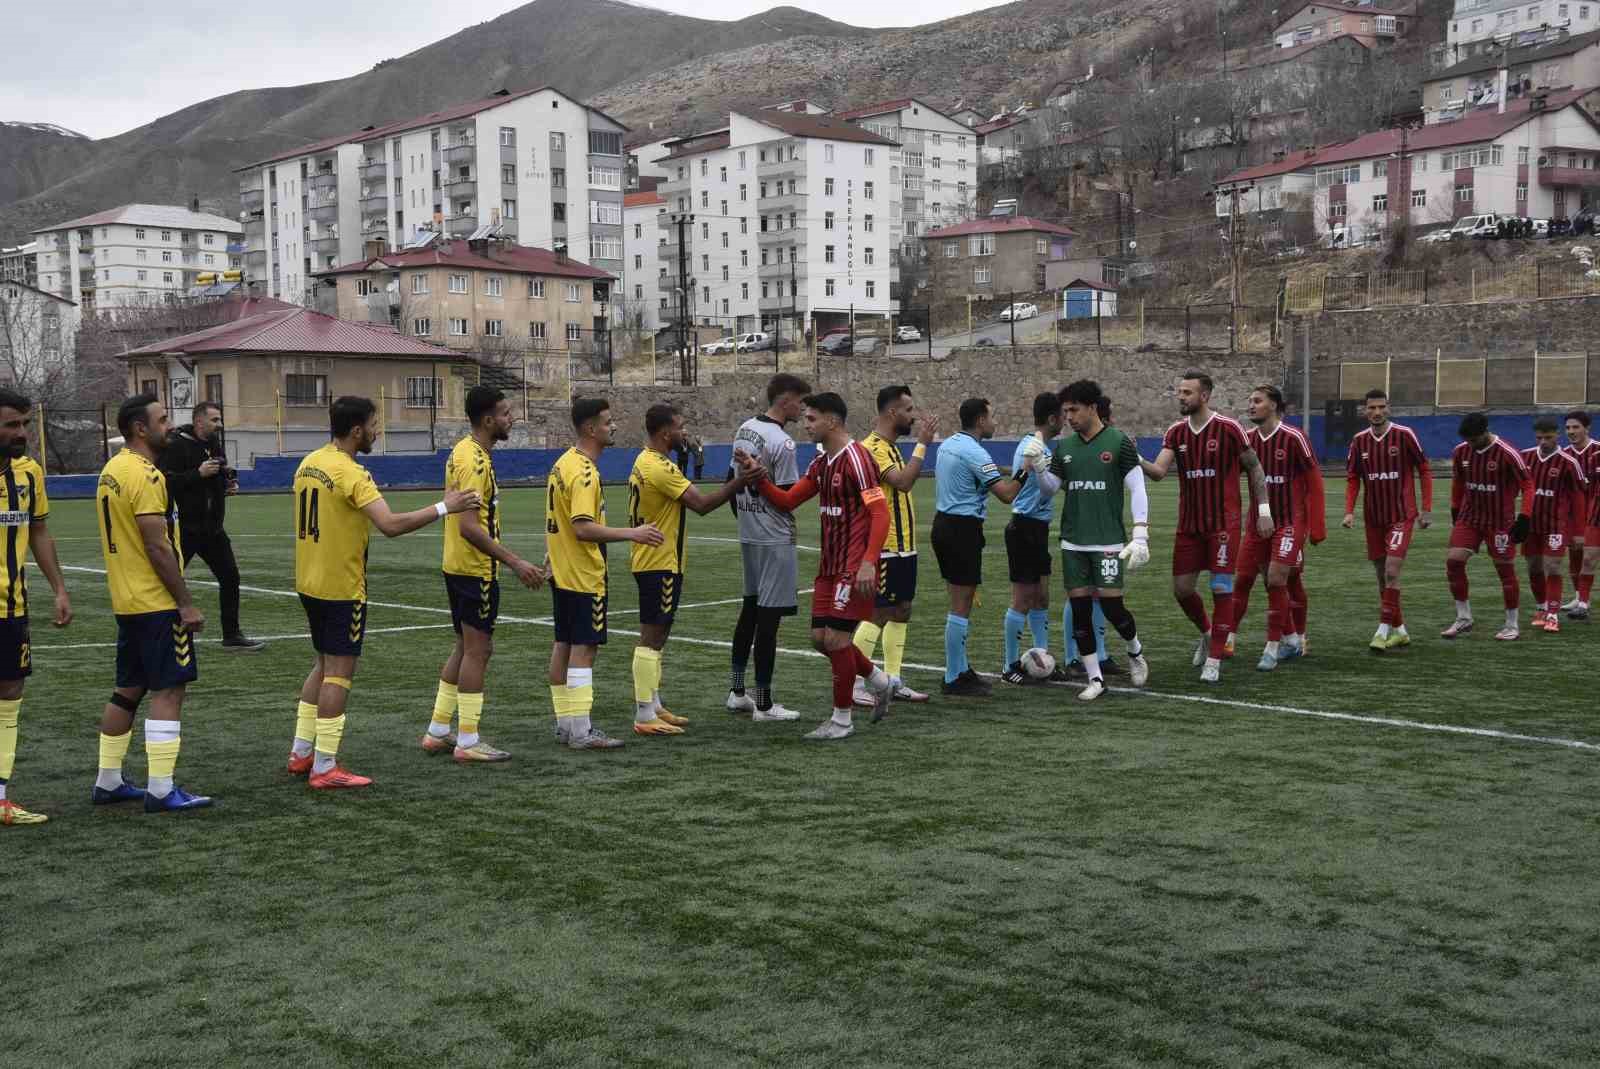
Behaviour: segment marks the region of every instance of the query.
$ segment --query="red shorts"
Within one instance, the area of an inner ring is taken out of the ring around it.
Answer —
[[[1453,526],[1449,540],[1449,548],[1460,548],[1475,552],[1482,546],[1486,547],[1491,558],[1498,562],[1508,562],[1514,560],[1516,549],[1508,529],[1498,529],[1459,522]]]
[[[1241,545],[1237,526],[1232,529],[1201,534],[1179,533],[1174,537],[1172,575],[1194,574],[1205,570],[1215,574],[1234,574]]]
[[[1591,524],[1586,527],[1584,531],[1584,535],[1585,549],[1600,547],[1600,525]]]
[[[852,631],[857,623],[873,619],[875,600],[875,594],[862,595],[855,590],[853,576],[817,576],[813,591],[812,628],[828,627],[837,630]]]
[[[1288,566],[1292,569],[1304,566],[1304,552],[1307,536],[1304,528],[1297,529],[1291,524],[1276,529],[1270,541],[1250,534],[1245,535],[1240,555],[1239,572],[1241,576],[1253,577],[1266,570],[1267,566],[1274,563]]]
[[[1565,553],[1569,543],[1565,532],[1548,532],[1532,531],[1521,546],[1523,557],[1560,556]]]
[[[1415,519],[1400,521],[1387,527],[1373,526],[1366,526],[1367,558],[1371,561],[1376,561],[1388,556],[1405,559],[1414,533]]]

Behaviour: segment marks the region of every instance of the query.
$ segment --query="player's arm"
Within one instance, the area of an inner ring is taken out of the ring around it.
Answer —
[[[1258,457],[1253,450],[1247,447],[1240,454],[1240,463],[1246,472],[1253,500],[1257,501],[1256,531],[1262,538],[1270,538],[1274,528],[1270,508],[1267,485],[1264,470]]]
[[[753,476],[758,490],[767,501],[783,511],[792,512],[819,492],[819,487],[809,474],[801,477],[799,481],[787,488],[779,488],[763,473]]]
[[[706,515],[731,500],[747,486],[751,480],[751,476],[741,473],[727,481],[715,491],[708,494],[701,491],[680,474],[679,478],[683,479],[682,492],[678,495],[685,505],[699,515]]]
[[[1118,555],[1127,564],[1130,571],[1148,563],[1149,557],[1148,541],[1148,528],[1149,500],[1143,464],[1130,440],[1128,443],[1132,456],[1123,477],[1124,485],[1129,497],[1132,520],[1132,533],[1129,541]]]
[[[497,540],[493,538],[480,522],[478,509],[474,508],[460,514],[459,530],[463,539],[480,552],[510,569],[527,588],[536,589],[543,583],[544,573],[539,567],[513,553]]]
[[[1450,513],[1452,525],[1456,522],[1466,493],[1464,468],[1459,456],[1452,456],[1452,475]]]
[[[890,514],[882,489],[876,485],[863,490],[860,498],[867,510],[869,521],[868,541],[864,555],[856,570],[854,583],[856,591],[863,596],[869,596],[876,591],[877,564],[890,527]]]
[[[423,508],[402,513],[393,513],[380,495],[359,506],[371,522],[385,537],[394,538],[410,533],[428,525],[450,513],[474,512],[481,506],[480,494],[472,490],[446,490],[441,501]]]
[[[937,419],[933,417],[924,417],[919,422],[917,430],[917,444],[913,450],[911,458],[897,469],[883,471],[881,475],[882,481],[894,489],[903,492],[912,492],[924,466],[927,450],[937,433],[938,427]]]
[[[1023,464],[1030,470],[1039,490],[1041,501],[1049,501],[1060,488],[1065,472],[1065,465],[1056,462],[1054,449],[1050,448],[1037,433],[1033,431],[1024,442],[1022,453]]]
[[[1169,472],[1174,461],[1176,455],[1173,449],[1167,446],[1163,446],[1154,461],[1146,461],[1141,456],[1140,465],[1142,470],[1147,478],[1153,481],[1161,481]]]
[[[53,537],[49,530],[44,515],[32,519],[29,528],[29,546],[36,563],[45,576],[54,594],[54,627],[65,627],[71,622],[73,614],[68,593]]]
[[[574,536],[580,541],[596,543],[633,542],[650,546],[662,545],[665,536],[652,523],[630,528],[615,528],[602,525],[588,517],[573,518],[571,525]]]
[[[1326,493],[1325,483],[1319,466],[1313,457],[1304,473],[1309,525],[1308,537],[1311,544],[1319,544],[1327,538]]]
[[[1340,525],[1345,528],[1352,528],[1354,524],[1354,513],[1360,486],[1360,476],[1356,443],[1352,442],[1347,457],[1344,514]]]
[[[159,579],[177,604],[181,621],[190,632],[198,632],[203,628],[204,618],[194,605],[182,573],[181,563],[169,539],[166,518],[162,513],[136,514],[135,519],[148,558]]]

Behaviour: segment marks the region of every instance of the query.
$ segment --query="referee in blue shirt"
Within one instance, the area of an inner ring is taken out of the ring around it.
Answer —
[[[1027,471],[1016,472],[1004,479],[982,441],[994,437],[994,424],[991,406],[985,398],[973,398],[963,401],[959,409],[961,431],[940,443],[936,461],[936,510],[930,535],[940,572],[949,589],[950,606],[945,629],[946,662],[942,694],[954,696],[987,696],[992,688],[969,667],[966,649],[970,614],[981,574],[987,501],[990,493],[1006,504],[1012,502],[1022,487]]]

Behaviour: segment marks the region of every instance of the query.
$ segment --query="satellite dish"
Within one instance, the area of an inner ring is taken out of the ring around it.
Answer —
[[[1137,242],[1131,239],[1128,243],[1128,247],[1130,251],[1137,248]]]

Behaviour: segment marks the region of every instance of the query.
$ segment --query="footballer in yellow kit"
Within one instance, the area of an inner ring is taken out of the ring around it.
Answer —
[[[686,530],[685,511],[690,508],[702,515],[725,504],[750,481],[743,474],[707,495],[697,489],[668,456],[683,446],[686,436],[683,417],[674,405],[662,403],[650,407],[644,415],[648,446],[638,454],[629,479],[629,521],[635,528],[649,523],[663,534],[660,545],[633,544],[629,562],[638,588],[641,631],[633,662],[636,705],[635,734],[678,734],[688,721],[664,708],[660,701],[661,652],[668,637],[683,593]]]
[[[44,474],[39,464],[27,456],[27,422],[33,406],[32,401],[10,389],[0,388],[0,464],[4,465],[4,484],[0,488],[0,523],[6,538],[6,570],[5,613],[0,622],[0,827],[42,824],[49,818],[18,806],[8,795],[8,784],[14,769],[21,702],[26,678],[31,674],[31,643],[25,563],[30,550],[55,594],[53,625],[64,628],[72,619],[72,609],[47,522],[49,507]]]
[[[494,763],[509,760],[510,754],[481,741],[478,729],[483,705],[486,668],[493,651],[492,637],[500,602],[499,570],[503,564],[526,586],[536,590],[545,580],[542,570],[508,550],[501,542],[501,505],[491,452],[495,444],[506,440],[515,421],[511,404],[500,390],[479,384],[466,392],[465,409],[471,432],[453,447],[445,466],[446,490],[476,492],[479,507],[445,517],[442,570],[456,643],[441,670],[433,713],[420,745],[427,754],[450,753],[458,763]],[[459,719],[459,734],[450,731],[454,719]]]
[[[476,492],[446,491],[444,502],[400,515],[391,512],[367,470],[355,461],[356,455],[370,453],[380,433],[377,408],[369,399],[344,395],[330,405],[331,442],[304,457],[293,479],[296,589],[305,611],[316,659],[300,691],[294,739],[287,765],[290,774],[308,774],[310,787],[320,789],[364,787],[372,780],[348,771],[336,762],[345,724],[344,712],[367,625],[366,565],[369,546],[369,523],[390,538],[414,531],[450,513],[478,507]]]
[[[155,463],[170,431],[169,415],[154,394],[141,394],[128,399],[119,408],[118,425],[126,444],[102,469],[96,491],[96,511],[110,597],[117,624],[116,686],[101,719],[99,768],[91,799],[96,805],[141,800],[147,812],[182,811],[210,806],[211,798],[191,794],[175,784],[173,777],[180,746],[181,712],[187,684],[199,677],[194,635],[205,621],[193,603],[183,577],[180,532],[165,477]],[[123,781],[122,766],[131,738],[134,715],[147,692],[152,700],[144,724],[149,775],[146,789],[141,791]]]

